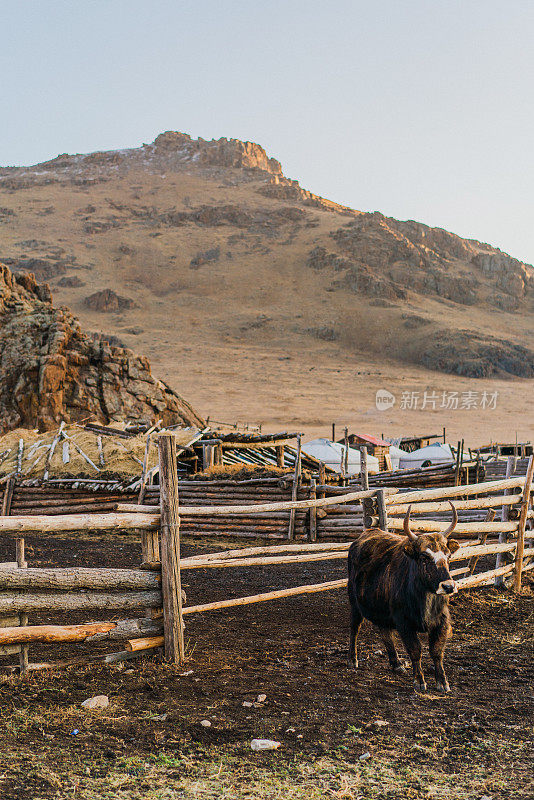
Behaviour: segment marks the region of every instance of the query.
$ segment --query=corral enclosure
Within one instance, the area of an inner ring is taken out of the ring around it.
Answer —
[[[294,500],[291,476],[236,482],[179,480],[181,580],[188,599],[184,603],[186,663],[172,671],[158,656],[161,638],[146,651],[134,649],[146,636],[163,636],[165,619],[156,610],[162,605],[158,543],[160,487],[147,485],[142,507],[138,495],[117,485],[112,491],[84,481],[18,485],[7,481],[3,485],[3,561],[14,561],[17,537],[24,536],[27,568],[10,566],[2,571],[24,593],[10,611],[30,616],[9,630],[55,626],[74,628],[101,619],[110,627],[88,642],[29,642],[29,663],[75,662],[67,671],[30,670],[30,678],[47,736],[70,737],[76,724],[83,738],[69,739],[75,751],[84,741],[89,751],[78,756],[84,764],[102,751],[95,741],[123,741],[139,775],[158,775],[153,751],[179,754],[191,747],[214,751],[220,747],[242,758],[242,740],[257,736],[279,739],[287,755],[305,752],[307,758],[339,761],[356,788],[370,771],[347,767],[342,758],[380,757],[383,770],[404,767],[404,792],[433,764],[437,781],[454,792],[448,772],[476,751],[480,759],[469,788],[489,784],[495,797],[507,797],[505,785],[500,786],[494,760],[507,770],[521,793],[528,784],[524,766],[528,704],[524,697],[532,642],[528,619],[528,598],[500,590],[471,588],[505,579],[529,581],[534,551],[530,520],[532,461],[526,475],[476,484],[407,492],[393,488],[365,491],[302,480]],[[345,597],[346,551],[357,530],[385,515],[390,530],[399,530],[409,502],[415,531],[444,529],[450,512],[448,497],[454,501],[461,519],[454,536],[462,541],[452,567],[463,590],[451,603],[456,631],[446,657],[454,696],[413,696],[411,678],[391,675],[376,638],[366,631],[359,650],[363,669],[350,673],[344,663],[348,611]],[[122,721],[83,723],[74,712],[62,721],[54,719],[49,701],[65,690],[71,702],[102,691],[117,697],[127,712]],[[65,591],[63,605],[50,606],[51,586],[39,585],[39,578],[76,581],[77,589]],[[143,652],[156,655],[121,670],[110,652],[130,660]],[[6,684],[12,697],[25,707],[25,688]],[[485,745],[485,733],[503,737],[507,748]],[[129,623],[122,633],[116,623],[123,618],[139,620],[136,632]],[[110,604],[109,597],[125,595],[133,610],[119,611],[124,598]],[[83,568],[89,569],[101,585],[85,585]],[[329,783],[328,770],[324,776],[325,787],[338,792],[344,783]],[[24,659],[24,652],[3,657],[5,665]],[[234,598],[248,598],[254,604],[232,608]],[[147,703],[160,721],[142,717]],[[6,609],[6,582],[0,590],[0,608]],[[208,784],[222,791],[223,783],[209,775]],[[497,691],[501,709],[489,711]],[[29,724],[25,736],[35,736],[36,726]],[[221,539],[229,533],[241,546]],[[117,769],[114,757],[105,774]],[[116,584],[120,572],[128,587]],[[268,603],[254,602],[269,593]],[[438,762],[447,757],[448,771]],[[109,596],[102,606],[99,593]],[[384,785],[393,778],[384,772]],[[137,590],[146,594],[134,601]],[[28,511],[39,512],[28,521]]]
[[[126,652],[107,656],[108,661],[125,660],[133,653],[164,646],[167,659],[176,664],[184,663],[183,617],[230,607],[338,589],[347,585],[344,578],[209,602],[201,598],[182,607],[181,573],[194,570],[276,567],[344,559],[349,543],[318,541],[322,538],[353,538],[357,530],[377,526],[385,530],[403,530],[402,517],[410,507],[416,516],[411,528],[417,532],[444,531],[448,523],[439,518],[455,497],[455,509],[469,517],[458,522],[454,535],[463,540],[461,548],[451,556],[452,573],[460,589],[494,583],[503,587],[506,576],[512,576],[515,592],[521,591],[522,577],[534,567],[534,545],[530,535],[531,499],[534,460],[531,456],[525,476],[509,477],[499,481],[406,492],[393,488],[353,491],[320,483],[311,478],[306,499],[299,499],[299,462],[297,458],[291,498],[276,498],[284,489],[284,478],[232,485],[227,481],[210,485],[178,481],[175,435],[159,434],[159,486],[140,485],[144,506],[126,494],[94,491],[91,503],[86,493],[47,486],[17,487],[13,476],[4,481],[0,529],[16,534],[16,561],[2,564],[0,610],[5,615],[0,640],[6,654],[19,649],[22,672],[28,671],[28,643],[116,640],[126,642]],[[81,567],[44,570],[27,565],[24,534],[41,531],[53,535],[64,531],[126,531],[141,532],[141,570]],[[241,548],[183,559],[180,548],[180,528],[198,537],[233,534],[244,538],[291,539],[291,544]],[[115,618],[79,626],[28,625],[28,612],[115,612],[121,609],[132,610],[144,609],[144,615],[119,621]],[[493,568],[488,568],[487,557],[495,557]],[[187,505],[200,496],[203,501],[197,505]],[[38,510],[36,516],[27,515],[28,510]]]

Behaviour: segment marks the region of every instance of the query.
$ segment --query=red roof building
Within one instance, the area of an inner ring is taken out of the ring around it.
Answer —
[[[370,454],[378,458],[380,470],[390,469],[389,455],[390,443],[378,437],[365,434],[353,433],[348,435],[348,442],[349,446],[358,449],[365,446]]]

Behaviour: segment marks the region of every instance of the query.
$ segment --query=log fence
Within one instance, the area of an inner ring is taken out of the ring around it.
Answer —
[[[29,643],[124,642],[125,651],[101,657],[109,663],[162,647],[169,662],[179,664],[185,660],[184,616],[342,588],[348,583],[345,578],[210,602],[182,606],[181,570],[258,567],[344,560],[351,541],[324,542],[324,538],[351,539],[365,525],[381,523],[386,530],[401,531],[407,507],[412,506],[412,529],[417,532],[443,531],[450,523],[439,515],[450,514],[449,499],[454,499],[460,514],[480,513],[484,518],[460,520],[454,535],[462,544],[451,558],[452,573],[460,590],[512,579],[515,592],[521,591],[522,576],[534,567],[534,533],[531,528],[534,457],[530,459],[526,475],[489,482],[405,492],[396,488],[326,492],[324,484],[303,489],[293,499],[279,500],[280,486],[267,483],[256,496],[253,484],[238,488],[222,482],[220,492],[210,485],[201,503],[194,505],[199,492],[177,480],[175,441],[171,433],[158,437],[161,487],[146,486],[146,505],[106,499],[106,511],[82,513],[11,515],[18,488],[12,485],[6,506],[7,483],[4,487],[0,532],[18,535],[17,561],[0,567],[0,653],[18,652],[21,673],[30,668],[27,655]],[[139,568],[35,568],[25,563],[22,535],[37,532],[51,534],[68,531],[141,532],[142,562]],[[232,520],[232,535],[287,538],[291,513],[295,520],[295,540],[290,543],[247,547],[182,558],[180,554],[180,535],[188,532],[181,520],[194,522],[194,535],[213,535]],[[142,611],[142,615],[124,620],[93,622],[77,625],[28,625],[28,613],[79,611],[96,612]],[[36,502],[57,504],[39,508],[79,509],[83,492],[69,505],[41,491],[33,487]],[[295,496],[295,481],[284,492]],[[301,517],[301,536],[297,536],[297,518]],[[494,556],[498,559],[494,566],[487,561]]]

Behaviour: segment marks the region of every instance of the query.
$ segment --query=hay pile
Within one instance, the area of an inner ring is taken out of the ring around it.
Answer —
[[[43,477],[47,470],[49,477],[75,476],[80,477],[98,477],[100,473],[124,477],[140,476],[145,453],[147,434],[139,434],[128,439],[106,435],[100,435],[77,425],[69,425],[63,427],[60,435],[58,430],[41,433],[34,430],[18,429],[9,432],[0,438],[0,476],[20,472],[26,478]],[[151,434],[148,456],[147,469],[155,467],[158,462],[158,452],[156,442],[158,431]],[[195,429],[175,430],[178,447],[187,445],[195,435]],[[22,447],[22,459],[18,456]]]
[[[251,465],[239,463],[241,464],[221,465],[215,465],[203,471],[190,476],[190,479],[202,481],[207,479],[211,480],[224,479],[229,479],[238,481],[243,480],[251,480],[269,478],[282,478],[285,476],[293,477],[294,473],[294,468],[282,468],[273,466]]]

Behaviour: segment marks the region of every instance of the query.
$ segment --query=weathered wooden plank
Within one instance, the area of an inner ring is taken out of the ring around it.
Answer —
[[[133,569],[68,567],[70,568],[44,568],[8,569],[0,570],[0,590],[13,589],[36,589],[63,590],[88,589],[112,591],[116,590],[153,589],[160,589],[160,578],[157,573]]]
[[[106,610],[110,611],[123,609],[144,608],[159,608],[162,603],[162,593],[158,591],[147,591],[143,592],[107,593],[55,593],[0,593],[0,614],[11,614],[29,611],[59,611]]]
[[[182,611],[180,564],[180,543],[179,530],[180,526],[177,470],[176,457],[176,440],[173,434],[162,434],[158,437],[159,459],[161,516],[161,539],[160,548],[161,554],[165,649],[165,656],[171,663],[180,664],[185,658]]]
[[[0,517],[0,532],[34,532],[41,533],[52,532],[99,530],[97,531],[132,530],[143,528],[153,529],[158,527],[160,519],[159,515],[155,515],[128,513],[96,513],[92,514],[69,514],[50,517],[44,516],[38,516]]]

